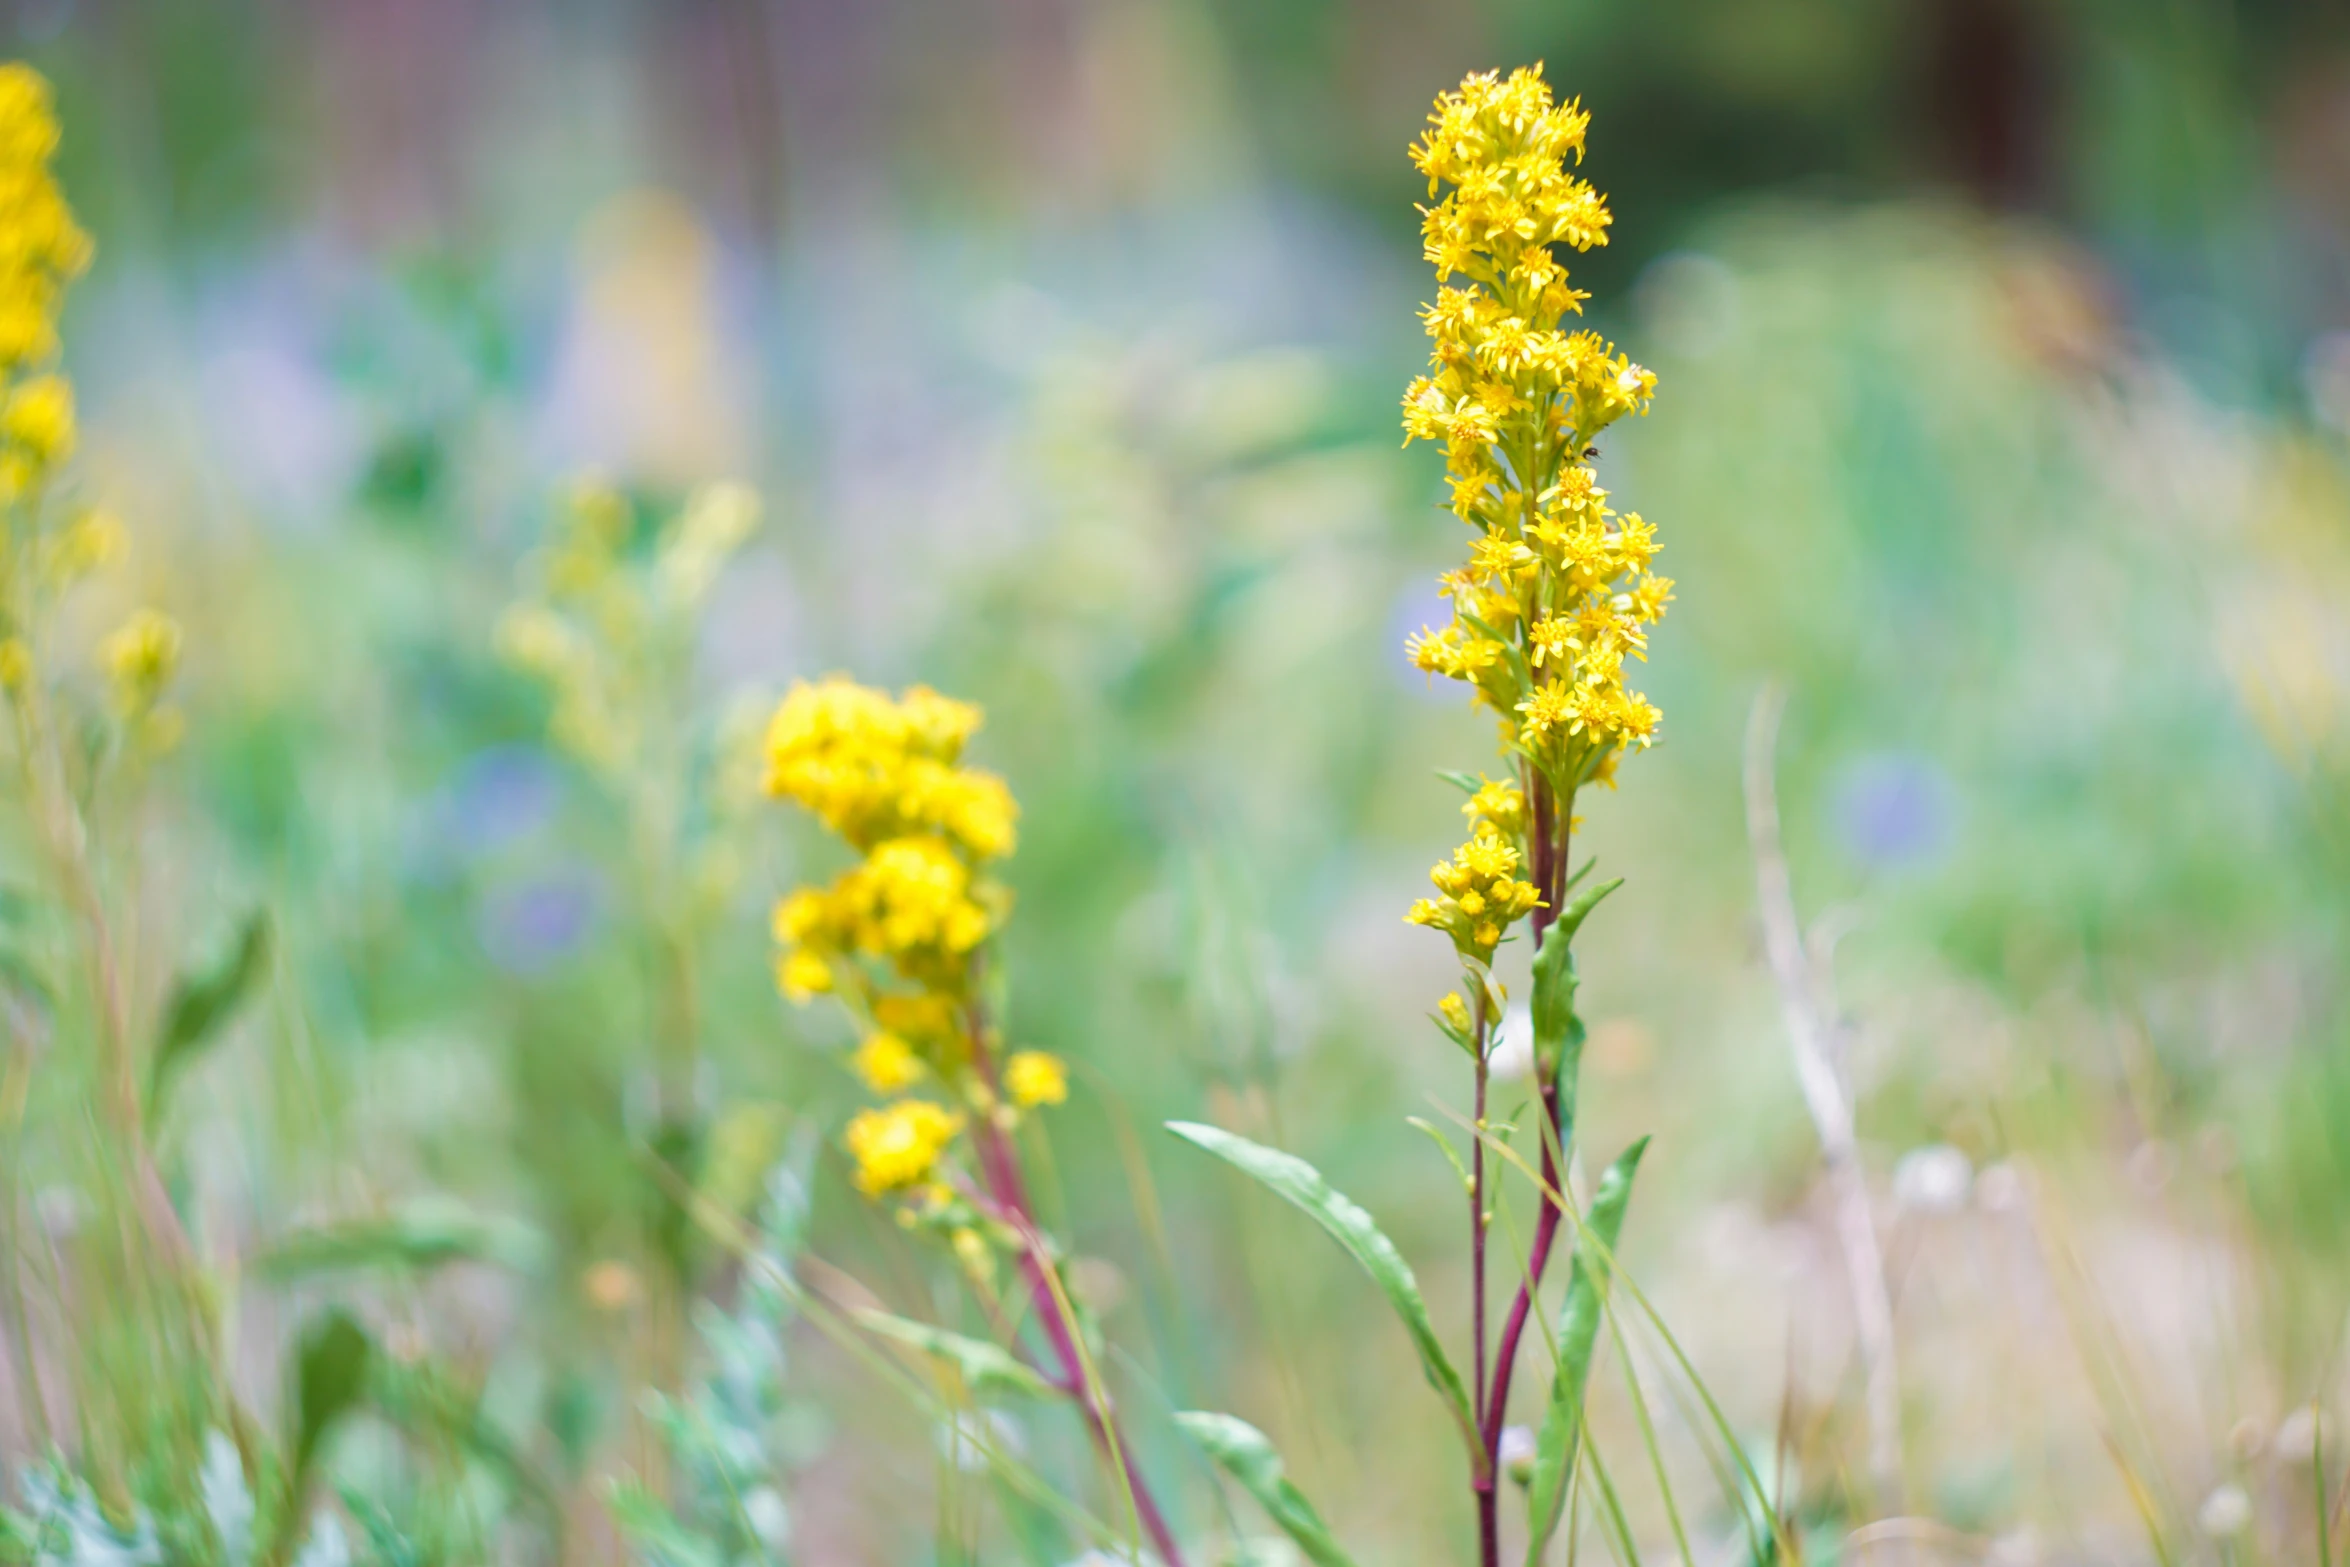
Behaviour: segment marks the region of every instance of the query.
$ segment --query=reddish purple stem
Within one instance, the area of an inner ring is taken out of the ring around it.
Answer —
[[[1095,1396],[1061,1295],[1048,1275],[1018,1159],[1003,1131],[990,1116],[981,1115],[975,1136],[983,1173],[997,1207],[1021,1236],[1020,1263],[1035,1309],[1060,1368],[1049,1379],[1084,1410],[1091,1436],[1122,1472],[1139,1521],[1167,1567],[1183,1567],[1183,1558],[1171,1529],[1134,1462],[1130,1448],[1103,1401]],[[1001,1095],[979,1025],[971,1026],[973,1057],[991,1094]]]
[[[1478,1234],[1474,1255],[1474,1319],[1478,1356],[1476,1416],[1486,1461],[1484,1479],[1473,1481],[1479,1519],[1480,1567],[1499,1567],[1498,1503],[1500,1480],[1499,1453],[1515,1359],[1564,1214],[1550,1194],[1563,1190],[1559,1159],[1565,1135],[1560,1123],[1560,1086],[1554,1078],[1541,1084],[1544,1115],[1542,1166],[1544,1190],[1526,1270],[1516,1292],[1493,1357],[1489,1381],[1484,1368],[1484,1258],[1481,1190]],[[1572,804],[1560,805],[1545,780],[1530,772],[1523,782],[1528,805],[1532,879],[1543,892],[1545,902],[1531,915],[1531,941],[1537,953],[1562,899]],[[1481,1098],[1485,1076],[1480,1068],[1479,1087]],[[1482,1130],[1483,1108],[1480,1103],[1478,1121]]]

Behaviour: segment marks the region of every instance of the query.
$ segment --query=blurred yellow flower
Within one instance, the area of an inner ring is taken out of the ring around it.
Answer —
[[[897,698],[838,676],[792,687],[768,726],[766,788],[807,808],[858,852],[861,860],[824,889],[800,888],[776,905],[773,933],[786,954],[781,971],[786,991],[799,1000],[829,987],[807,982],[835,956],[851,954],[884,961],[901,977],[942,1000],[963,993],[971,955],[993,932],[1009,908],[1009,894],[980,870],[984,862],[1011,851],[1017,807],[1000,778],[960,764],[962,747],[981,722],[979,709],[916,685]],[[921,1031],[927,1039],[952,1032],[952,1021]]]
[[[847,1126],[846,1145],[856,1167],[854,1182],[866,1195],[882,1195],[922,1185],[929,1180],[943,1152],[961,1128],[961,1117],[930,1101],[909,1099],[859,1113]]]
[[[937,831],[980,860],[1002,857],[1015,847],[1016,806],[1003,782],[991,773],[958,765],[962,748],[983,721],[979,709],[918,685],[894,700],[886,693],[835,676],[793,686],[769,726],[767,788],[771,794],[798,802],[861,852],[913,830]]]
[[[45,467],[69,457],[76,439],[76,421],[72,388],[63,376],[52,373],[31,377],[14,387],[0,411],[0,436],[23,453],[32,461]]]
[[[28,66],[14,62],[0,64],[0,372],[45,359],[57,351],[55,323],[65,283],[87,267],[92,249],[88,236],[79,229],[47,167],[60,138],[46,81]],[[70,445],[70,398],[66,399],[63,435]],[[31,434],[57,436],[59,428],[53,423]]]
[[[46,541],[42,563],[44,576],[50,585],[61,590],[93,572],[117,563],[127,552],[127,533],[120,521],[109,512],[93,509],[84,511]]]
[[[905,1040],[884,1030],[871,1034],[859,1045],[851,1060],[857,1074],[874,1093],[884,1095],[900,1092],[920,1079],[924,1069],[921,1061]]]
[[[141,609],[101,642],[99,655],[119,707],[126,712],[142,712],[152,707],[176,670],[181,646],[181,631],[176,621],[152,609]]]
[[[1060,1059],[1046,1052],[1028,1050],[1014,1053],[1005,1065],[1004,1090],[1013,1103],[1023,1108],[1062,1104],[1067,1098],[1067,1069]]]
[[[805,950],[796,950],[783,955],[777,962],[777,980],[779,988],[786,997],[796,1003],[804,1003],[817,995],[830,993],[834,987],[830,965],[818,954]]]

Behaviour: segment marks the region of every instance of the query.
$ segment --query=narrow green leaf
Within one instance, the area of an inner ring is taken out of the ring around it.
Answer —
[[[1473,1470],[1482,1477],[1487,1463],[1462,1380],[1443,1352],[1412,1270],[1392,1243],[1357,1204],[1333,1189],[1309,1163],[1219,1128],[1189,1122],[1168,1122],[1168,1130],[1235,1166],[1314,1218],[1369,1274],[1399,1314],[1418,1352],[1424,1376],[1447,1405],[1469,1451]]]
[[[163,1101],[174,1078],[208,1046],[237,1011],[266,968],[271,944],[271,923],[267,910],[257,910],[247,918],[232,949],[220,963],[205,971],[180,975],[171,993],[155,1048],[149,1079],[150,1114],[159,1119]]]
[[[421,1202],[386,1218],[353,1221],[296,1232],[278,1241],[249,1262],[246,1271],[267,1282],[279,1285],[325,1273],[376,1268],[402,1268],[425,1272],[459,1260],[488,1262],[523,1272],[533,1271],[545,1257],[546,1245],[539,1233],[518,1221],[483,1216],[453,1204]]]
[[[1459,788],[1465,793],[1474,796],[1482,786],[1483,782],[1478,776],[1465,771],[1449,770],[1441,770],[1435,775]]]
[[[1642,1137],[1629,1146],[1604,1174],[1579,1231],[1567,1296],[1562,1304],[1557,1335],[1557,1362],[1551,1394],[1537,1440],[1535,1467],[1528,1494],[1529,1524],[1528,1567],[1539,1567],[1543,1551],[1558,1523],[1579,1437],[1590,1364],[1612,1274],[1612,1256],[1621,1228],[1636,1169],[1650,1139]]]
[[[973,1397],[991,1394],[1046,1399],[1056,1396],[1057,1390],[1044,1378],[999,1345],[870,1308],[853,1314],[860,1325],[872,1332],[905,1343],[951,1365]]]
[[[1213,1412],[1179,1411],[1172,1417],[1179,1428],[1205,1451],[1212,1460],[1253,1496],[1276,1525],[1289,1535],[1315,1567],[1353,1567],[1353,1563],[1309,1501],[1285,1475],[1283,1462],[1265,1434],[1237,1417]]]
[[[1623,878],[1617,878],[1606,882],[1594,884],[1567,902],[1552,926],[1552,931],[1562,931],[1570,941],[1585,920],[1598,904],[1623,884]],[[1584,872],[1591,868],[1587,861]]]

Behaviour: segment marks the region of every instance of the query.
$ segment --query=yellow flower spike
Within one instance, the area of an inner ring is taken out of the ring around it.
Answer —
[[[1655,529],[1635,513],[1617,517],[1584,459],[1587,445],[1614,421],[1645,409],[1656,379],[1595,333],[1568,327],[1586,297],[1568,283],[1562,256],[1604,244],[1611,219],[1603,198],[1570,170],[1582,160],[1589,120],[1577,102],[1557,103],[1538,68],[1476,74],[1438,99],[1427,130],[1410,152],[1437,200],[1423,210],[1426,251],[1442,285],[1421,318],[1431,340],[1429,373],[1413,381],[1403,400],[1405,438],[1444,444],[1454,512],[1480,530],[1467,568],[1444,577],[1455,620],[1415,635],[1407,649],[1417,668],[1473,685],[1475,698],[1511,723],[1509,740],[1565,792],[1612,769],[1615,754],[1653,741],[1657,710],[1621,686],[1623,659],[1643,656],[1646,626],[1661,616],[1671,587],[1647,572],[1658,551]]]
[[[1005,1092],[1013,1103],[1023,1108],[1060,1104],[1066,1101],[1068,1091],[1066,1066],[1060,1059],[1046,1052],[1030,1050],[1014,1053],[1006,1064],[1004,1075]]]
[[[24,690],[31,684],[35,671],[34,659],[30,646],[22,637],[10,636],[0,640],[0,687],[13,692]]]
[[[851,1060],[857,1074],[874,1093],[881,1095],[894,1094],[912,1086],[924,1073],[922,1062],[905,1040],[887,1031],[879,1031],[870,1035],[859,1045]]]
[[[961,1129],[962,1117],[930,1101],[909,1099],[858,1114],[852,1119],[845,1133],[847,1148],[855,1165],[854,1184],[870,1197],[911,1189],[929,1182],[943,1152]]]

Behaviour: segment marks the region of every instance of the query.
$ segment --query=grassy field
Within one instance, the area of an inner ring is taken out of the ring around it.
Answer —
[[[2343,1535],[2350,889],[2350,36],[2313,7],[1665,0],[1646,6],[1242,3],[276,6],[28,7],[1,26],[0,184],[0,688],[10,712],[0,804],[0,1563],[1353,1563],[1484,1561],[2331,1564]],[[1589,303],[1545,316],[1519,239],[1478,240],[1466,271],[1537,327],[1589,328],[1656,377],[1652,404],[1599,349],[1469,379],[1571,389],[1488,438],[1399,410],[1429,354],[1421,211],[1444,200],[1405,153],[1440,92],[1533,61],[1591,123],[1545,156],[1606,194],[1606,244],[1551,243]],[[1505,673],[1549,612],[1619,617],[1475,704],[1414,639],[1478,599]],[[1464,835],[1453,769],[1516,781],[1465,833],[1511,856],[1405,921]],[[1650,750],[1630,709],[1539,739],[1517,701],[1632,684],[1664,715]],[[1491,1376],[1512,1294],[1557,1226],[1513,1376]],[[1646,573],[1620,511],[1654,524],[1670,613],[1631,606]],[[1471,586],[1437,584],[1492,537],[1540,546]],[[1529,530],[1540,513],[1611,553],[1596,575]],[[1628,1213],[1609,1162],[1646,1137]],[[1478,931],[1516,876],[1536,905]]]

